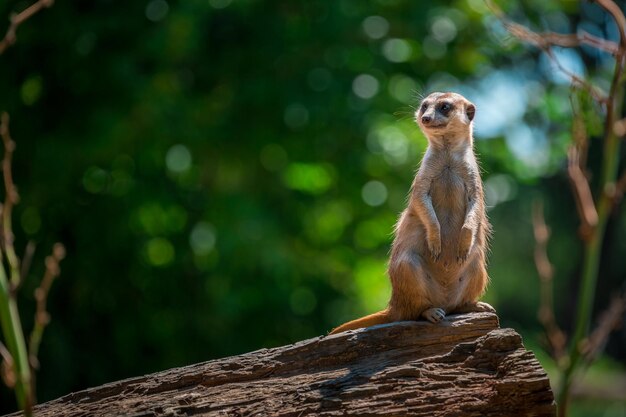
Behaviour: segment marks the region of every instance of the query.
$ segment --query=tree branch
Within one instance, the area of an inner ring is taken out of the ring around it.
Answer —
[[[9,351],[4,344],[0,341],[0,358],[3,360],[0,364],[0,377],[7,387],[11,389],[15,386],[16,381],[16,377],[12,357]]]
[[[585,31],[581,31],[576,34],[561,34],[553,32],[544,32],[534,33],[529,31],[522,26],[525,30],[525,36],[532,36],[534,44],[542,49],[553,46],[557,46],[567,48],[573,48],[580,47],[584,45],[590,46],[608,53],[614,56],[618,53],[619,45],[612,41],[597,37]]]
[[[579,152],[576,146],[574,145],[568,149],[568,173],[573,192],[575,198],[580,219],[581,219],[581,227],[580,232],[583,240],[587,240],[598,223],[598,215],[590,188],[586,177],[581,169],[579,158]]]
[[[36,245],[32,240],[27,243],[25,248],[23,258],[22,256],[21,269],[20,274],[21,278],[20,282],[23,282],[25,280],[30,268],[35,251]]]
[[[503,24],[511,34],[521,40],[529,43],[541,49],[556,66],[562,72],[569,78],[572,85],[585,90],[600,103],[606,104],[608,98],[605,92],[588,81],[580,77],[564,67],[554,54],[552,47],[561,45],[552,43],[553,40],[559,41],[560,37],[558,34],[552,32],[536,33],[521,25],[514,22],[503,20]]]
[[[46,269],[39,287],[35,290],[34,294],[37,304],[34,323],[34,327],[31,333],[29,343],[29,360],[33,369],[38,369],[39,365],[38,360],[38,351],[44,329],[51,319],[46,308],[47,297],[51,286],[55,278],[59,275],[60,271],[59,263],[65,256],[65,247],[60,243],[56,243],[53,248],[52,254],[45,259],[45,263]]]
[[[583,44],[592,45],[608,52],[614,55],[619,54],[620,49],[615,43],[597,38],[587,33],[564,35],[553,32],[548,32],[538,33],[531,30],[524,26],[509,20],[500,8],[492,0],[485,0],[488,6],[511,35],[542,50],[556,66],[561,71],[569,78],[572,85],[586,90],[599,103],[606,104],[608,98],[606,93],[596,86],[573,73],[563,66],[553,53],[552,47],[556,46],[565,47],[577,47]]]
[[[624,14],[618,5],[614,1],[610,0],[591,0],[591,2],[596,2],[610,14],[614,19],[619,31],[620,35],[620,42],[623,47],[626,47],[626,18]]]
[[[611,332],[619,326],[623,314],[626,310],[626,298],[623,294],[612,298],[610,306],[601,314],[598,325],[591,334],[587,340],[583,345],[582,349],[586,362],[591,364],[603,349]]]
[[[594,0],[612,16],[616,23],[620,34],[619,46],[614,54],[615,62],[611,83],[608,93],[602,92],[591,83],[567,71],[556,58],[553,52],[553,46],[571,46],[563,43],[572,42],[573,37],[564,38],[559,35],[552,37],[550,33],[538,34],[523,26],[510,21],[492,0],[486,0],[490,8],[512,35],[543,50],[559,69],[567,74],[571,80],[573,86],[586,90],[596,100],[604,106],[605,112],[603,139],[602,163],[597,202],[593,200],[588,181],[581,167],[581,149],[575,144],[568,150],[568,172],[573,188],[583,226],[590,232],[587,236],[583,235],[585,246],[581,280],[574,322],[574,327],[568,349],[568,361],[563,362],[561,369],[561,381],[558,401],[560,405],[559,416],[567,416],[567,408],[574,374],[584,356],[581,348],[588,333],[592,315],[595,292],[597,286],[602,245],[609,216],[614,204],[617,186],[620,149],[620,143],[618,134],[621,124],[615,122],[622,117],[622,105],[624,97],[624,84],[626,80],[623,76],[626,64],[626,18],[618,5],[613,0]],[[589,40],[584,42],[589,46]]]
[[[553,266],[550,262],[547,253],[547,244],[550,235],[550,231],[545,222],[543,211],[543,204],[540,200],[536,200],[533,205],[532,216],[534,237],[536,242],[534,254],[535,263],[540,279],[540,305],[538,313],[539,320],[544,327],[549,344],[552,350],[553,356],[557,362],[565,356],[566,340],[566,335],[559,327],[555,319],[553,303],[553,280],[554,270]]]
[[[44,8],[48,8],[52,6],[55,0],[39,0],[23,11],[18,14],[13,14],[10,18],[10,25],[4,37],[0,42],[0,55],[2,55],[6,49],[15,43],[16,39],[16,32],[19,26],[38,12]]]
[[[615,57],[615,63],[614,70],[606,106],[606,113],[604,126],[602,162],[600,184],[601,192],[598,197],[597,208],[598,223],[591,236],[586,242],[581,283],[579,290],[575,323],[569,351],[569,362],[562,372],[562,382],[558,400],[562,405],[559,415],[566,415],[573,375],[579,365],[579,361],[584,358],[581,348],[584,344],[585,337],[588,333],[591,320],[595,292],[597,285],[603,241],[609,216],[614,206],[616,185],[619,165],[620,141],[614,130],[615,122],[621,117],[624,94],[624,80],[623,76],[626,63],[624,59],[626,52],[626,20],[618,5],[610,0],[596,0],[600,5],[612,15],[620,32],[620,48]]]
[[[589,144],[589,140],[583,116],[580,110],[580,106],[578,100],[575,100],[576,92],[573,87],[570,96],[570,103],[573,115],[572,128],[572,140],[577,149],[580,169],[588,180],[588,175],[586,174],[587,158]]]
[[[14,245],[14,235],[12,231],[12,207],[19,202],[19,195],[13,181],[12,172],[12,158],[16,143],[12,140],[9,129],[9,123],[10,119],[8,113],[3,112],[0,118],[0,135],[2,139],[4,147],[4,155],[2,161],[2,170],[6,195],[4,203],[2,207],[2,242],[10,269],[10,280],[13,291],[19,287],[21,278],[19,260],[15,252]]]

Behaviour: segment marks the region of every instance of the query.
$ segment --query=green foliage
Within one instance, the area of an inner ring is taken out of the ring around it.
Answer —
[[[552,81],[554,71],[527,56],[527,50],[506,37],[503,29],[479,0],[428,3],[405,0],[274,1],[228,0],[73,1],[57,2],[18,30],[18,44],[0,58],[0,108],[10,112],[16,142],[15,179],[23,198],[15,213],[22,230],[17,232],[18,248],[33,238],[43,249],[58,239],[68,247],[62,276],[51,291],[49,307],[53,319],[40,346],[39,401],[44,401],[83,388],[123,378],[317,336],[341,322],[385,306],[390,288],[384,271],[395,220],[404,207],[412,176],[427,143],[411,119],[420,95],[439,89],[460,91],[477,104],[476,134],[495,232],[490,261],[491,286],[485,300],[495,303],[505,325],[514,325],[531,337],[537,334],[538,281],[532,258],[531,200],[538,195],[546,199],[547,219],[554,233],[548,250],[556,267],[557,313],[567,324],[582,253],[576,238],[577,217],[564,171],[565,147],[569,139],[569,87]],[[526,13],[541,24],[574,25],[578,20],[593,21],[593,13],[556,1],[528,2]],[[607,241],[600,301],[624,278],[623,245],[616,232]],[[26,329],[32,325],[32,291],[41,272],[42,251],[38,251],[20,303]],[[600,76],[607,59],[585,55]],[[0,389],[1,411],[14,410],[9,396]],[[0,16],[8,16],[14,4],[2,4]]]

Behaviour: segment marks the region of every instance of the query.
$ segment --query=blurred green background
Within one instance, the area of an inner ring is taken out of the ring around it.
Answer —
[[[385,307],[390,289],[385,270],[393,225],[405,202],[411,180],[427,142],[412,119],[421,94],[442,90],[460,91],[478,106],[475,132],[494,234],[489,268],[492,282],[485,299],[497,308],[503,325],[518,329],[549,371],[553,369],[537,319],[539,282],[533,260],[531,201],[542,197],[553,234],[547,250],[556,268],[555,291],[557,320],[570,330],[583,251],[576,232],[579,223],[565,170],[565,151],[570,140],[569,83],[539,52],[512,39],[480,0],[419,2],[410,0],[266,1],[242,0],[60,0],[19,28],[17,44],[0,57],[0,108],[9,111],[16,146],[14,174],[22,199],[14,214],[18,248],[31,239],[37,243],[36,259],[19,300],[25,329],[31,329],[35,303],[31,294],[43,271],[43,260],[56,240],[66,244],[68,255],[48,300],[52,319],[42,341],[37,385],[39,402],[106,382],[318,336],[342,322]],[[574,408],[582,415],[625,416],[625,330],[612,334],[604,357],[586,374]],[[616,26],[598,6],[587,3],[529,0],[504,7],[516,21],[538,28],[570,33],[581,29],[617,40]],[[626,205],[622,205],[609,222],[595,307],[600,312],[626,277]],[[585,48],[557,51],[564,66],[607,87],[613,62],[610,56]],[[0,17],[25,8],[30,1],[2,1]],[[16,402],[4,387],[0,391],[0,412],[14,411]],[[597,172],[601,146],[592,137],[591,166]],[[590,132],[597,137],[600,127],[591,123]]]

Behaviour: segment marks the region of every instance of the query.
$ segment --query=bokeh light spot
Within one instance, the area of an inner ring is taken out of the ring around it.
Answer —
[[[429,58],[435,60],[440,59],[446,55],[447,49],[446,44],[437,39],[433,37],[429,36],[424,41],[422,46],[424,55]]]
[[[326,90],[330,85],[332,81],[332,75],[330,71],[324,68],[315,68],[308,73],[307,77],[307,81],[311,89],[315,91],[320,92]]]
[[[386,186],[380,181],[373,180],[368,182],[363,186],[362,191],[362,197],[366,204],[373,206],[379,206],[383,204],[387,199],[388,194]]]
[[[173,146],[167,151],[166,158],[166,165],[169,170],[175,173],[181,173],[187,171],[191,166],[192,159],[191,154],[188,148],[182,144],[178,144]]]
[[[287,126],[293,129],[298,129],[303,127],[307,125],[309,120],[309,112],[307,108],[303,105],[299,103],[292,103],[285,109],[284,116],[284,121]]]
[[[89,192],[95,194],[103,192],[106,187],[108,180],[108,173],[104,170],[96,166],[91,166],[93,167],[88,168],[83,176],[82,182],[85,189]]]
[[[361,74],[355,78],[353,82],[352,87],[354,94],[361,98],[365,99],[369,99],[373,97],[378,93],[379,87],[379,83],[377,79],[373,76],[368,74]]]
[[[382,218],[378,219],[373,219],[364,221],[358,224],[355,231],[354,236],[355,243],[361,248],[370,249],[376,248],[383,244],[387,245],[391,238],[393,219],[390,220],[386,218]]]
[[[22,84],[20,92],[21,97],[22,101],[25,105],[30,106],[36,103],[39,99],[41,95],[43,87],[43,82],[41,76],[31,76]]]
[[[140,206],[135,214],[135,224],[140,232],[153,236],[174,233],[182,231],[187,223],[187,212],[183,207],[176,205],[172,205],[168,207],[164,207],[160,204],[154,202],[150,202]]]
[[[190,234],[190,245],[195,254],[200,256],[209,254],[213,250],[216,241],[215,230],[213,226],[207,222],[198,222],[193,228]]]
[[[467,3],[471,9],[478,13],[483,14],[489,13],[489,9],[486,2],[483,0],[468,0]]]
[[[385,58],[391,62],[398,63],[405,62],[409,60],[412,54],[412,49],[410,43],[406,40],[394,38],[386,41],[383,45],[382,51]]]
[[[418,86],[414,80],[407,76],[403,74],[395,74],[390,78],[388,86],[388,90],[392,97],[401,102],[406,103],[412,103],[416,102],[416,95]]]
[[[40,230],[41,224],[41,218],[39,212],[36,208],[32,207],[27,207],[23,212],[21,216],[21,224],[23,229],[27,234],[31,235],[36,234]]]
[[[368,143],[368,148],[374,153],[379,153],[382,151],[385,161],[391,165],[400,165],[406,162],[408,158],[409,142],[405,134],[398,128],[394,126],[386,126],[380,129],[371,131],[368,135],[367,139]]]
[[[373,39],[379,39],[383,37],[387,34],[389,29],[389,25],[388,21],[384,18],[380,16],[369,16],[363,20],[362,26],[364,31],[366,35]]]
[[[169,7],[168,3],[164,0],[151,0],[147,5],[145,10],[145,14],[147,19],[153,22],[157,22],[163,20],[167,15],[169,11]]]
[[[485,193],[486,205],[489,207],[493,207],[500,203],[514,199],[517,193],[517,184],[509,175],[503,174],[495,174],[497,175],[492,175],[485,180]]]
[[[260,153],[260,159],[261,163],[267,170],[272,171],[277,171],[283,168],[287,164],[288,160],[288,156],[284,148],[277,144],[272,144],[265,145]]]
[[[168,239],[162,238],[152,238],[146,245],[146,252],[147,258],[150,264],[154,266],[164,266],[172,262],[175,254],[173,245]]]
[[[352,218],[351,208],[349,204],[345,202],[335,200],[335,201],[317,206],[311,211],[312,213],[306,217],[305,221],[306,227],[305,231],[308,237],[315,242],[324,243],[328,243],[336,241],[341,238],[347,225],[351,222]]]
[[[286,185],[290,188],[312,194],[321,194],[328,190],[333,183],[333,177],[330,167],[325,165],[305,163],[293,163],[289,164],[283,175],[283,179]]]
[[[449,17],[445,16],[438,16],[433,22],[431,26],[431,31],[435,39],[443,43],[448,43],[454,39],[457,35],[457,28],[455,24]]]

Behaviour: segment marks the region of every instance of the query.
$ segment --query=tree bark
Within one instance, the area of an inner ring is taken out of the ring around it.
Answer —
[[[442,325],[423,322],[400,322],[310,339],[286,346],[268,349],[116,382],[70,394],[34,408],[36,416],[189,416],[331,416],[348,415],[373,416],[555,416],[555,403],[546,374],[532,353],[524,348],[520,335],[511,329],[500,329],[497,316],[489,312],[449,316]]]

